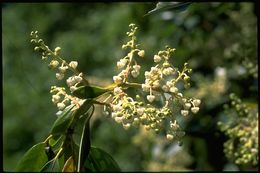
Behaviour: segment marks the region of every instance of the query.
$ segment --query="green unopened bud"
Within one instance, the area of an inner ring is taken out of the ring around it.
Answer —
[[[186,75],[184,78],[185,82],[186,81],[190,79],[190,77]]]

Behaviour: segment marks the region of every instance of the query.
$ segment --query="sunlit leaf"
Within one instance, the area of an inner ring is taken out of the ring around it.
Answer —
[[[71,93],[75,96],[82,99],[92,99],[97,97],[111,90],[111,87],[104,88],[96,86],[82,86],[80,87],[76,90],[73,92]]]
[[[108,153],[101,149],[95,147],[91,147],[89,154],[88,159],[85,161],[84,166],[86,170],[95,171],[99,172],[104,171],[113,171],[117,172],[121,171],[120,168],[117,163],[112,157],[112,156],[108,154]]]
[[[193,2],[159,2],[156,4],[156,8],[148,12],[146,15],[148,15],[159,12],[163,11],[172,10],[179,11],[183,11],[187,9],[187,7]]]
[[[66,162],[64,165],[63,170],[62,168],[62,172],[75,172],[76,170],[75,164],[72,155]]]
[[[23,157],[18,164],[16,168],[16,171],[19,172],[39,172],[44,164],[48,161],[48,158],[45,151],[45,145],[43,142],[35,145],[27,151]]]
[[[79,149],[78,161],[77,170],[79,172],[81,172],[84,167],[83,168],[84,162],[87,158],[89,153],[90,147],[90,131],[89,127],[90,119],[93,113],[93,111],[92,111],[87,118],[84,125],[81,138]],[[94,107],[93,108],[94,110]]]

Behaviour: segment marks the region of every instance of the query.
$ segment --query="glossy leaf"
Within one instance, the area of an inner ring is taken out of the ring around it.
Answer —
[[[80,115],[82,115],[86,114],[86,111],[87,113],[93,104],[91,100],[85,100],[82,105],[81,105],[79,109],[76,110],[75,117],[76,117],[75,121],[77,121]]]
[[[48,144],[49,146],[53,147],[60,144],[64,139],[64,136],[60,136],[60,137],[56,139],[52,138],[49,139]]]
[[[84,124],[85,124],[83,128],[80,144],[79,149],[78,161],[77,170],[79,172],[83,171],[84,165],[83,167],[84,163],[84,162],[87,158],[89,153],[90,147],[90,131],[89,127],[90,119],[93,113],[92,111],[87,118]]]
[[[40,143],[35,145],[27,151],[23,157],[18,164],[16,168],[16,171],[19,172],[39,172],[44,164],[48,161],[48,158],[45,151],[45,143]]]
[[[63,170],[62,168],[62,172],[75,172],[76,170],[75,164],[72,155],[66,162],[64,165]]]
[[[85,162],[84,165],[86,170],[98,172],[104,171],[108,171],[112,172],[113,171],[117,172],[121,171],[120,168],[117,163],[112,157],[112,156],[108,154],[108,153],[101,149],[95,147],[91,147],[88,158]]]
[[[193,2],[159,2],[156,4],[156,8],[148,12],[146,15],[148,15],[159,12],[163,11],[172,10],[179,11],[183,11],[187,9],[187,7]]]
[[[111,90],[112,87],[102,88],[103,87],[93,86],[82,86],[80,87],[76,90],[73,92],[71,93],[75,96],[82,99],[92,99],[97,97]]]
[[[67,107],[63,110],[62,114],[57,118],[57,119],[54,123],[54,124],[51,130],[51,134],[55,135],[60,134],[61,134],[65,133],[68,128],[69,127],[73,117],[73,113],[75,112],[71,111],[74,106],[75,105],[71,105]]]
[[[59,161],[57,158],[55,158],[51,160],[44,165],[41,171],[42,172],[60,172],[60,168]],[[33,164],[33,163],[34,162],[30,163]]]

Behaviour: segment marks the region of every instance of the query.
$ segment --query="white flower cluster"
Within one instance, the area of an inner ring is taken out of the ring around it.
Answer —
[[[56,47],[53,52],[49,49],[49,47],[45,45],[42,39],[39,39],[37,31],[33,32],[31,32],[31,38],[32,36],[31,42],[35,44],[36,45],[34,49],[36,51],[37,51],[41,52],[43,61],[48,59],[48,57],[52,57],[52,58],[48,66],[52,69],[57,70],[56,74],[56,78],[59,80],[63,80],[65,76],[65,74],[68,69],[73,72],[73,76],[67,78],[66,81],[67,85],[72,93],[74,91],[77,89],[77,86],[83,83],[88,84],[87,79],[83,78],[83,74],[78,72],[77,70],[78,62],[76,61],[72,61],[68,63],[60,57],[61,49],[60,47]],[[52,86],[50,91],[53,95],[52,96],[52,102],[58,107],[59,111],[63,110],[68,106],[73,104],[78,106],[75,108],[79,108],[83,100],[73,96],[67,94],[64,87],[60,87]]]
[[[155,99],[157,97],[153,94],[156,92],[160,92],[163,94],[167,93],[168,95],[167,101],[171,101],[175,98],[177,98],[184,108],[185,109],[180,111],[183,116],[187,116],[189,114],[189,110],[190,108],[192,113],[197,113],[199,110],[199,106],[201,101],[198,99],[188,99],[184,97],[177,87],[176,85],[181,79],[187,85],[185,86],[189,86],[189,78],[190,78],[186,72],[190,73],[192,71],[186,66],[189,64],[185,63],[182,72],[179,72],[178,69],[173,67],[169,62],[170,55],[176,50],[168,47],[163,51],[159,51],[157,55],[154,55],[154,62],[157,64],[153,67],[151,67],[151,70],[145,72],[145,82],[142,86],[142,90],[145,92],[149,92],[149,95],[147,95],[147,100],[152,103]]]
[[[75,105],[79,106],[79,104],[82,99],[80,99],[76,97],[70,95],[66,93],[66,92],[64,87],[60,87],[52,86],[50,92],[52,95],[53,93],[52,97],[52,101],[57,107],[59,111],[61,111],[65,109],[65,107],[69,106],[70,105]]]
[[[171,115],[171,110],[167,108],[167,105],[159,109],[149,104],[145,104],[141,101],[135,101],[139,99],[141,99],[139,95],[136,96],[136,100],[135,100],[131,97],[129,97],[127,93],[125,93],[121,87],[118,87],[114,88],[114,95],[113,100],[111,104],[112,109],[112,113],[111,115],[114,120],[118,123],[122,123],[123,127],[127,129],[131,126],[139,127],[137,126],[142,125],[148,130],[152,129],[156,131],[157,133],[162,127],[163,121],[166,117]]]
[[[137,62],[134,58],[135,54],[142,58],[145,54],[145,51],[143,50],[138,49],[136,44],[135,43],[136,40],[135,33],[137,29],[134,24],[130,24],[131,32],[127,32],[127,36],[132,39],[122,46],[123,49],[131,48],[130,54],[129,52],[128,55],[121,59],[117,62],[117,68],[122,70],[118,75],[114,76],[113,75],[113,80],[115,83],[120,85],[121,84],[125,82],[128,78],[130,74],[134,78],[138,77],[139,73],[140,75],[140,70],[141,66],[137,64]]]
[[[180,115],[187,116],[190,111],[195,114],[199,111],[200,100],[195,98],[186,98],[177,87],[177,83],[180,81],[184,81],[184,87],[187,88],[190,86],[189,80],[190,78],[188,74],[192,71],[188,67],[187,63],[184,64],[184,68],[181,72],[170,64],[169,58],[170,58],[175,49],[167,47],[164,51],[159,51],[157,55],[154,55],[155,66],[151,67],[150,71],[146,71],[144,75],[145,77],[145,82],[141,84],[137,83],[131,83],[129,80],[129,74],[131,74],[133,78],[137,77],[140,73],[141,66],[137,64],[134,55],[137,51],[137,57],[144,57],[144,50],[137,49],[135,33],[137,28],[132,23],[130,26],[132,32],[127,32],[127,35],[131,40],[122,46],[123,49],[130,47],[131,51],[123,58],[117,62],[117,67],[122,70],[119,74],[113,77],[114,83],[118,85],[113,90],[113,99],[111,105],[112,111],[111,116],[116,122],[121,123],[125,129],[127,129],[132,126],[138,127],[139,125],[143,125],[148,130],[152,129],[157,132],[166,130],[166,138],[170,140],[173,139],[179,139],[185,134],[181,129],[176,119],[176,117],[173,113],[177,107],[173,105],[176,101],[183,107],[180,111]],[[149,93],[146,98],[142,98],[138,95],[134,98],[129,96],[127,93],[127,88],[132,87],[141,89],[145,93]],[[167,129],[165,129],[165,125],[169,125]],[[162,105],[161,107],[157,105]]]
[[[52,102],[57,105],[57,106],[60,111],[64,110],[65,107],[69,105],[74,104],[79,106],[79,103],[82,99],[77,98],[67,94],[65,90],[65,88],[55,86],[51,88],[51,93],[55,93],[52,97]],[[58,80],[62,80],[64,77],[65,73],[68,68],[72,68],[72,69],[76,70],[78,63],[77,61],[71,61],[68,65],[64,60],[59,68],[58,65],[54,66],[51,67],[56,68],[58,67],[58,73],[56,73],[56,77]],[[79,75],[74,75],[66,79],[67,86],[69,87],[71,93],[76,90],[78,85],[80,85],[83,79],[83,74],[81,73],[77,74]],[[60,101],[61,97],[62,94],[63,95],[63,99],[64,100]],[[57,61],[56,60],[52,60],[51,62],[53,65],[53,61]],[[55,51],[56,52],[56,50],[61,50],[56,48]],[[55,53],[56,54],[58,55],[58,53]]]

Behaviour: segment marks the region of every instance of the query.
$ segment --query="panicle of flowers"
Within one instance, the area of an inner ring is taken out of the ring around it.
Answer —
[[[233,93],[230,93],[230,104],[224,105],[225,121],[219,121],[218,123],[220,130],[224,132],[229,138],[224,144],[224,151],[227,158],[237,164],[242,165],[250,164],[257,165],[259,158],[258,153],[259,149],[258,132],[258,110],[257,105],[247,105],[243,103],[241,99]]]
[[[137,28],[135,25],[136,24],[131,24],[128,26],[132,29],[131,30],[130,32],[127,32],[127,36],[131,39],[125,44],[123,44],[122,49],[130,49],[130,52],[124,57],[117,62],[117,68],[121,70],[121,71],[118,75],[114,76],[113,77],[114,82],[117,84],[121,84],[126,82],[130,75],[134,78],[138,77],[139,73],[140,75],[140,70],[141,66],[137,64],[137,62],[134,57],[136,56],[140,57],[144,57],[145,53],[145,51],[140,49],[138,49],[138,45],[136,43],[136,37],[135,35]]]
[[[84,84],[88,85],[88,81],[86,79],[84,75],[77,70],[78,62],[76,61],[72,61],[68,63],[63,59],[60,56],[61,52],[61,48],[60,47],[56,47],[53,52],[47,45],[46,46],[43,40],[39,38],[38,33],[38,31],[32,31],[30,35],[31,35],[31,41],[35,46],[34,50],[40,52],[42,56],[42,60],[46,61],[47,62],[50,58],[48,66],[51,69],[56,70],[56,74],[55,75],[58,81],[59,80],[63,80],[67,71],[72,71],[73,75],[67,78],[66,81],[67,85],[69,88],[71,93],[76,90],[79,85]],[[64,110],[67,106],[72,104],[79,105],[81,99],[78,98],[67,94],[64,87],[60,87],[52,86],[50,91],[53,95],[52,96],[52,102],[57,105],[57,106],[60,111]]]
[[[80,99],[71,95],[67,94],[65,88],[63,87],[52,86],[50,92],[52,95],[52,101],[57,107],[59,111],[58,113],[64,110],[67,106],[74,105],[76,106],[75,109],[79,108],[81,104],[82,100],[83,99]]]
[[[165,50],[158,52],[153,58],[155,65],[150,70],[144,73],[145,79],[144,83],[135,83],[131,82],[129,76],[132,76],[131,80],[134,80],[140,73],[141,66],[137,64],[136,58],[144,58],[145,54],[144,50],[137,49],[136,38],[135,34],[137,29],[133,23],[129,25],[131,31],[126,33],[130,40],[121,47],[124,49],[130,48],[130,52],[123,58],[117,62],[117,66],[121,71],[119,74],[113,77],[114,83],[118,85],[113,89],[113,97],[111,105],[111,116],[116,122],[121,123],[126,130],[131,126],[139,127],[137,126],[142,125],[148,130],[152,129],[156,132],[160,132],[165,130],[164,126],[167,124],[168,126],[166,134],[167,139],[179,139],[186,134],[182,130],[176,119],[176,115],[173,114],[173,110],[177,107],[173,104],[177,101],[184,108],[180,111],[180,115],[187,116],[190,111],[195,114],[199,111],[200,100],[195,98],[185,98],[177,86],[178,81],[184,81],[184,87],[188,89],[190,85],[189,80],[190,79],[189,74],[192,71],[186,62],[181,72],[171,64],[169,60],[175,49],[167,46]],[[144,97],[137,95],[133,98],[127,94],[127,88],[132,87],[140,89],[146,96]],[[158,101],[162,106],[158,107]]]

